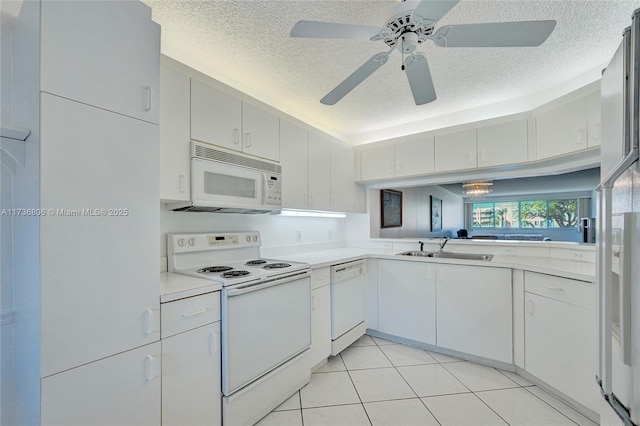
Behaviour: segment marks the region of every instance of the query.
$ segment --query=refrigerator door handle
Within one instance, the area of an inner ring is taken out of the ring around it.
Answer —
[[[604,395],[609,395],[612,391],[612,383],[611,379],[612,369],[612,307],[611,300],[612,296],[611,287],[612,263],[611,259],[612,251],[610,236],[612,222],[611,217],[612,212],[611,203],[611,187],[599,187],[597,191],[598,226],[597,231],[598,235],[597,239],[598,251],[597,265],[598,299],[598,309],[599,323],[598,336],[600,360],[599,365],[599,383]]]

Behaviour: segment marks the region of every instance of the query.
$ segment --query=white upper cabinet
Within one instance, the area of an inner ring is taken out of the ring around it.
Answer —
[[[352,148],[334,143],[331,146],[331,171],[330,175],[331,183],[331,210],[343,212],[356,212],[356,198],[357,187],[355,183],[355,159],[354,152]]]
[[[601,101],[600,92],[594,92],[586,97],[587,119],[587,143],[589,148],[601,145]]]
[[[279,162],[279,117],[252,105],[248,104],[233,96],[197,80],[192,78],[191,85],[191,139],[206,142]]]
[[[395,168],[395,176],[398,177],[425,174],[434,172],[434,139],[431,135],[418,140],[396,143],[394,146]]]
[[[528,161],[528,120],[524,118],[519,120],[510,122],[483,127],[477,129],[477,139],[478,167],[490,167],[509,164],[522,163]]]
[[[161,68],[160,85],[161,89],[160,106],[160,197],[162,202],[177,201],[189,201],[190,195],[190,78],[186,75],[163,64]]]
[[[564,155],[599,145],[600,141],[600,104],[599,93],[595,92],[555,107],[544,107],[539,112],[535,112],[536,146],[538,160]]]
[[[308,142],[308,167],[309,179],[308,183],[309,191],[309,208],[315,210],[331,210],[331,147],[333,142],[327,138],[316,133],[310,132]]]
[[[288,121],[281,120],[280,133],[280,159],[282,167],[282,204],[284,208],[303,209],[308,209],[308,134],[307,130]]]
[[[394,146],[391,145],[364,150],[360,152],[361,160],[361,180],[364,181],[380,179],[391,178],[395,176],[394,165]]]
[[[243,103],[242,107],[243,115],[243,151],[249,154],[270,159],[275,161],[279,161],[279,118],[268,112],[247,103]]]
[[[242,102],[238,99],[213,87],[192,78],[191,83],[191,139],[210,143],[242,152]]]
[[[475,168],[477,167],[477,154],[476,129],[467,130],[438,136],[435,137],[435,172],[443,172]]]
[[[88,1],[84,2],[44,1],[41,5],[41,90],[56,95],[157,124],[159,120],[159,74],[157,65],[160,60],[160,26],[152,21],[150,8],[140,2]]]

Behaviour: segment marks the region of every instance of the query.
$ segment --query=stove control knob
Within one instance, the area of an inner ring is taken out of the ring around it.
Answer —
[[[195,238],[189,238],[188,243],[188,245],[193,247],[194,245],[195,247]]]
[[[178,246],[183,247],[185,246],[185,239],[183,238],[179,238],[177,241]]]
[[[251,236],[249,235],[246,236],[246,240],[249,244],[251,241]]]
[[[256,235],[253,236],[253,241],[256,242],[258,241],[258,236]]]

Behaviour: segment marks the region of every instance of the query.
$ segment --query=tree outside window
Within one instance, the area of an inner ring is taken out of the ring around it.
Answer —
[[[472,204],[473,228],[525,228],[529,229],[552,228],[575,228],[578,223],[578,206],[577,199],[566,199],[562,200],[531,200],[488,203],[476,203]]]

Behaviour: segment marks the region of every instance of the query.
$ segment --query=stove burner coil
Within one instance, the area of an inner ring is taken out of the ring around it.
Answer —
[[[267,263],[267,261],[263,259],[255,259],[257,260],[252,260],[245,263],[246,266],[253,266],[265,264]]]
[[[211,267],[207,267],[197,270],[198,273],[218,273],[232,270],[233,268],[229,266],[209,266]]]
[[[222,277],[227,278],[232,278],[245,276],[250,274],[250,272],[249,271],[241,270],[231,270],[233,271],[225,272],[222,276]]]
[[[291,264],[285,263],[270,263],[272,264],[268,264],[263,267],[265,269],[279,269],[286,268],[291,266]]]

